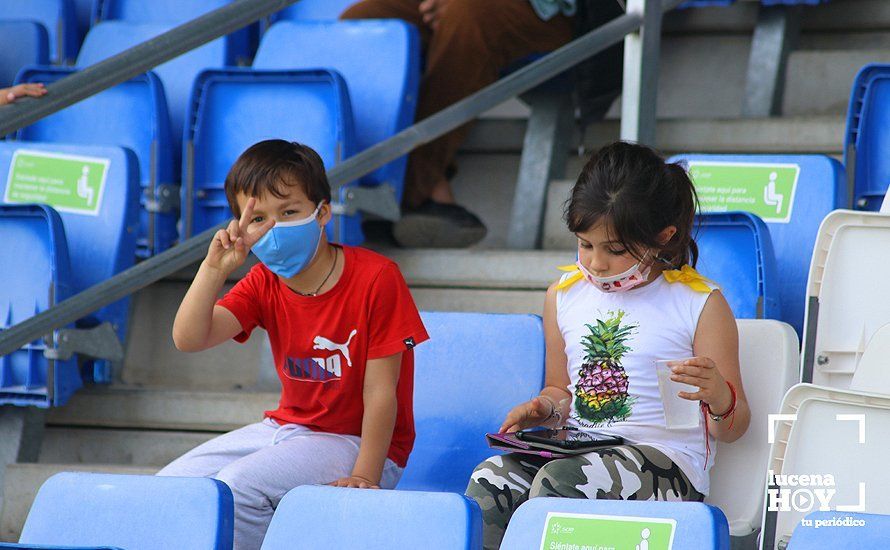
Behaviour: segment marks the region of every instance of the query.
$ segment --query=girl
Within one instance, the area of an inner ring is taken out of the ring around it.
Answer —
[[[692,232],[697,199],[693,185],[681,165],[666,163],[656,152],[643,146],[620,142],[602,148],[585,166],[574,187],[564,215],[569,228],[578,238],[578,262],[547,292],[544,311],[546,347],[546,379],[540,395],[510,411],[499,430],[509,432],[532,427],[566,427],[623,437],[625,444],[563,459],[548,459],[532,455],[509,454],[491,457],[475,469],[466,492],[483,508],[485,549],[497,549],[512,512],[527,499],[542,496],[613,499],[701,501],[709,491],[709,470],[714,458],[714,439],[730,443],[745,434],[750,418],[739,370],[737,327],[728,303],[716,286],[693,270],[698,253]],[[671,380],[696,386],[699,391],[678,393],[680,398],[701,402],[702,417],[697,428],[667,430],[654,362],[670,358]]]

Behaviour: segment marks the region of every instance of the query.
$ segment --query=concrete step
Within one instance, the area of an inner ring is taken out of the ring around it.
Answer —
[[[815,115],[771,118],[767,119],[700,118],[660,119],[657,126],[657,148],[668,154],[680,152],[721,153],[820,153],[837,155],[842,153],[845,127],[845,115],[839,113],[834,115]],[[477,121],[462,149],[467,153],[520,154],[527,121],[517,118],[496,118]],[[570,143],[575,147],[582,144],[588,150],[593,150],[619,138],[620,123],[616,120],[607,120],[589,125],[581,142],[576,131]],[[477,175],[463,173],[475,182],[482,181]],[[459,188],[459,181],[454,185]]]
[[[49,410],[46,425],[53,427],[74,427],[219,432],[225,432],[261,420],[263,411],[275,408],[279,396],[278,392],[259,392],[243,391],[221,392],[175,390],[164,388],[130,388],[118,386],[97,387],[81,389],[65,406]]]
[[[91,428],[50,426],[46,430],[40,453],[39,464],[110,464],[126,466],[153,467],[160,468],[195,447],[218,435],[218,432],[192,432],[157,430],[115,429],[99,429]]]
[[[57,473],[65,471],[113,473],[126,474],[154,474],[158,468],[114,465],[90,464],[14,464],[7,467],[5,478],[2,506],[0,513],[0,542],[17,542],[31,506],[39,488],[48,478]]]
[[[806,6],[801,12],[801,25],[804,35],[831,32],[847,33],[890,29],[890,5],[884,0],[834,0],[828,3],[815,6]],[[759,2],[747,0],[739,2],[727,7],[716,7],[675,10],[666,15],[663,27],[665,34],[681,34],[727,32],[752,32],[757,20]]]

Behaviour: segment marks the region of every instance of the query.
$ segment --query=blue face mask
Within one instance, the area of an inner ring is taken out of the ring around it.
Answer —
[[[321,243],[321,229],[316,219],[323,203],[322,201],[311,215],[301,220],[278,223],[271,229],[252,247],[252,251],[262,263],[274,273],[285,278],[291,278],[304,270],[314,258]]]

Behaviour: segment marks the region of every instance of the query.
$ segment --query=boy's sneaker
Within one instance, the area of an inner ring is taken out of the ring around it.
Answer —
[[[487,228],[478,217],[459,205],[440,203],[428,200],[416,209],[405,211],[402,217],[393,227],[393,236],[400,246],[408,248],[466,248],[482,240],[487,235]]]

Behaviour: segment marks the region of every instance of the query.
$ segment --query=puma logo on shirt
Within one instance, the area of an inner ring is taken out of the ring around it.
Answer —
[[[353,329],[350,334],[346,342],[342,344],[338,344],[325,337],[319,335],[314,338],[313,342],[314,344],[313,349],[320,350],[335,351],[339,351],[346,360],[348,366],[352,368],[352,364],[348,347],[354,337],[357,333],[357,329]]]

